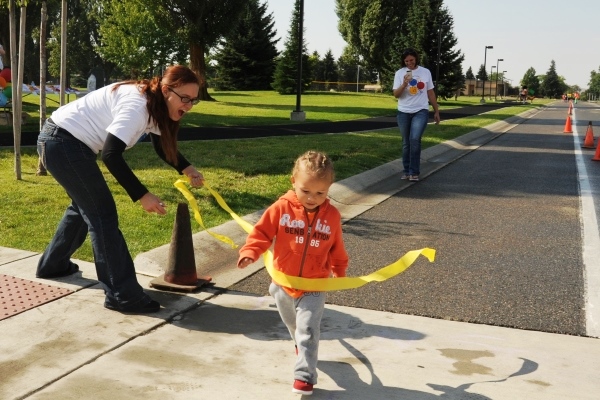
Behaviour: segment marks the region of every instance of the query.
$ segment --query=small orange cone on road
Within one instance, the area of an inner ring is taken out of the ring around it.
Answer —
[[[600,139],[598,142],[598,148],[597,146],[596,151],[594,157],[591,159],[594,161],[600,161]]]
[[[571,102],[568,109],[568,115],[572,115],[573,104]]]
[[[594,139],[592,126],[592,122],[590,121],[588,125],[587,131],[585,136],[584,143],[582,147],[587,148],[594,148]]]
[[[573,133],[572,129],[572,125],[570,116],[567,116],[567,117],[563,133]]]
[[[150,282],[150,286],[156,288],[164,290],[183,291],[191,292],[203,285],[207,284],[211,281],[211,277],[204,277],[198,278],[195,261],[189,209],[186,203],[179,203],[178,206],[169,250],[167,266],[164,274],[154,279]]]

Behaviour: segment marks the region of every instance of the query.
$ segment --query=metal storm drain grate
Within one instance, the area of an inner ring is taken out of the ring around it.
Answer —
[[[0,274],[0,320],[7,318],[69,294],[74,292],[72,290],[66,289],[7,275]]]

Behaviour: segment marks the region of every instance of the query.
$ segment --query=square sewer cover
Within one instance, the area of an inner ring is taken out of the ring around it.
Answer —
[[[12,276],[0,274],[0,321],[7,318],[69,294],[74,291],[67,289],[19,278]]]

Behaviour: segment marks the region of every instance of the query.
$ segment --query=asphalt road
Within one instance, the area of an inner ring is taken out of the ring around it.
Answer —
[[[351,259],[349,271],[350,276],[365,275],[393,262],[407,251],[427,247],[438,250],[435,264],[420,260],[402,275],[382,283],[365,285],[360,289],[329,293],[329,302],[334,304],[460,321],[574,335],[585,335],[585,289],[578,173],[573,135],[563,133],[567,112],[567,104],[556,103],[492,141],[399,193],[344,225],[345,242]],[[266,296],[270,277],[262,270],[231,288]],[[600,112],[596,106],[580,104],[577,109],[578,118],[574,125],[583,139],[588,120]],[[600,163],[588,161],[595,151],[586,149],[584,157],[592,170],[589,174],[595,193],[600,192]]]

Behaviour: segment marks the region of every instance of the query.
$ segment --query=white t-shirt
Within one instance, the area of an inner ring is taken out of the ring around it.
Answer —
[[[401,95],[398,99],[398,110],[402,112],[413,113],[423,109],[429,109],[429,103],[427,95],[427,91],[433,89],[434,87],[430,71],[426,68],[419,66],[416,69],[412,70],[412,79],[408,84]],[[405,67],[398,70],[395,74],[393,89],[394,90],[401,86],[408,69]]]
[[[113,134],[125,143],[127,149],[135,145],[144,133],[151,132],[160,135],[160,131],[156,125],[149,122],[149,114],[146,107],[146,98],[135,84],[121,86],[113,91],[114,84],[96,90],[73,102],[66,104],[52,113],[51,118],[53,122],[70,133],[97,153],[102,149],[109,133]]]

